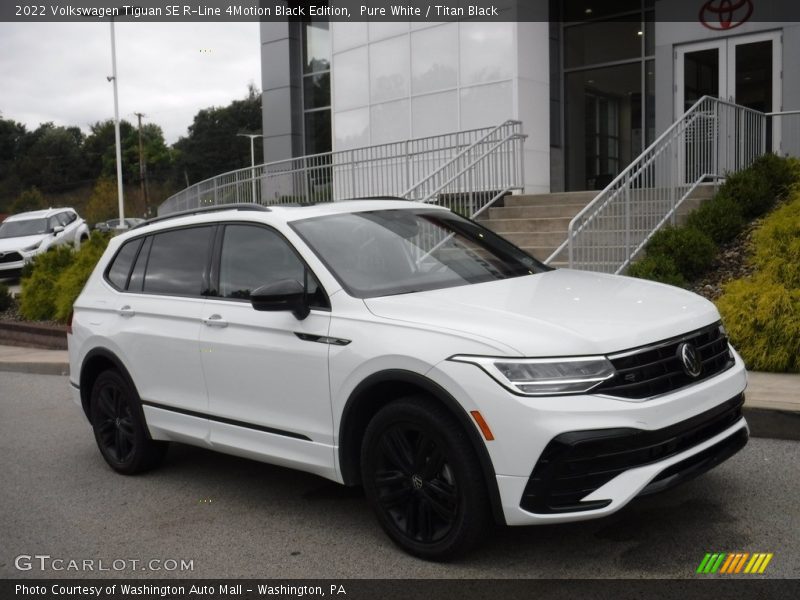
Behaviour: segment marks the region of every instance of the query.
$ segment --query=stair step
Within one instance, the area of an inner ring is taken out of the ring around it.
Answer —
[[[509,207],[548,205],[575,204],[580,204],[584,206],[594,199],[599,192],[595,191],[579,191],[577,192],[564,192],[541,194],[533,194],[509,195],[504,198],[504,205]]]
[[[566,237],[566,231],[558,232],[513,232],[500,234],[505,238],[514,244],[520,247],[547,247],[551,246],[555,248],[563,242]]]
[[[585,205],[576,204],[564,205],[554,205],[529,206],[502,207],[492,208],[489,209],[489,219],[492,220],[496,219],[539,218],[573,217],[585,207]]]
[[[485,222],[484,225],[493,231],[501,234],[517,232],[562,232],[565,236],[572,217],[555,217],[551,218],[545,218],[525,219],[521,218],[513,219],[493,219]]]

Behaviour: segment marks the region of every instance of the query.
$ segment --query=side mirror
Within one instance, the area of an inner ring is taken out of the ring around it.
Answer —
[[[262,286],[253,291],[250,296],[251,304],[256,311],[291,311],[298,320],[304,320],[310,312],[304,287],[299,281],[286,279]]]
[[[59,225],[52,227],[52,231],[53,235],[57,235],[62,232],[64,231],[64,227],[60,225]]]

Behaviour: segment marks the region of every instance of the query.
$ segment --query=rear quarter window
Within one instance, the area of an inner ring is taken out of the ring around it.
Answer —
[[[125,243],[116,254],[106,272],[106,279],[117,289],[122,290],[126,289],[131,268],[142,243],[142,239],[140,238]]]

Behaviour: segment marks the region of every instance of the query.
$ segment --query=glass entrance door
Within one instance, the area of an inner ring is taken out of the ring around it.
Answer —
[[[781,57],[781,33],[769,32],[680,46],[675,51],[675,119],[679,117],[703,95],[715,96],[763,112],[780,111],[781,85],[780,71]],[[779,131],[768,127],[767,136],[767,148],[777,147]]]

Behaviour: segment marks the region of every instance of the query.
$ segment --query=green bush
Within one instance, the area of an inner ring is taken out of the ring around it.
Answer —
[[[724,244],[734,239],[744,229],[746,221],[742,214],[741,205],[727,195],[719,194],[702,204],[688,216],[686,225],[702,232],[717,244]]]
[[[784,285],[790,289],[800,289],[800,186],[793,191],[792,199],[767,217],[761,226],[753,235],[753,240],[755,249],[753,262],[757,270],[766,274],[773,280]]]
[[[765,273],[756,276],[734,281],[725,286],[724,294],[717,300],[717,305],[733,343],[750,369],[778,372],[800,372],[800,290],[789,288],[773,280]]]
[[[74,256],[74,260],[58,277],[55,290],[55,310],[53,318],[60,321],[66,321],[74,303],[103,253],[110,238],[109,234],[94,233],[88,241],[82,244],[80,250]]]
[[[773,198],[782,198],[787,195],[791,187],[800,177],[799,163],[795,159],[778,157],[776,154],[768,153],[756,159],[751,167],[752,170],[759,175],[769,183],[771,188]]]
[[[726,196],[739,205],[743,216],[748,220],[761,216],[770,210],[775,203],[776,198],[771,183],[759,172],[753,169],[747,169],[727,176],[718,193],[719,196]]]
[[[49,320],[55,317],[55,289],[59,275],[70,265],[73,260],[74,249],[68,245],[61,245],[36,257],[30,270],[30,274],[26,277],[24,273],[21,282],[20,305],[20,312],[23,317],[29,320]]]
[[[800,372],[800,187],[795,187],[789,202],[768,216],[753,236],[754,246],[753,263],[757,270],[753,276],[731,282],[725,286],[723,295],[718,299],[717,304],[733,343],[738,348],[748,367],[759,370],[783,372]]]
[[[66,321],[72,306],[106,247],[111,236],[96,233],[91,236],[89,241],[83,243],[79,251],[75,251],[71,246],[60,246],[37,257],[33,262],[28,275],[23,274],[21,282],[20,313],[24,318],[35,321],[46,320]]]
[[[11,294],[7,285],[3,283],[0,283],[0,312],[3,312],[7,310],[11,307],[13,300]]]
[[[629,267],[627,274],[630,276],[659,282],[684,288],[687,284],[686,280],[680,272],[671,257],[661,254],[648,254],[642,259],[636,262]]]
[[[710,237],[704,233],[692,227],[676,227],[668,226],[655,233],[645,247],[648,256],[661,255],[668,257],[673,261],[677,270],[685,279],[690,280],[700,275],[712,266],[716,252],[716,246]]]

